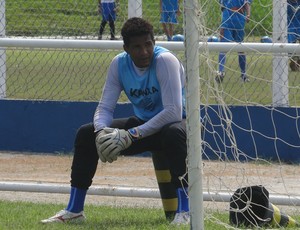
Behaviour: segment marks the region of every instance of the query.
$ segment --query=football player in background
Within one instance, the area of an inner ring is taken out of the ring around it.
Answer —
[[[160,0],[160,6],[161,16],[160,23],[161,23],[166,36],[167,36],[167,40],[170,41],[172,40],[174,29],[174,25],[179,23],[178,22],[177,18],[180,14],[180,0]]]
[[[251,4],[250,0],[220,0],[221,9],[222,13],[222,19],[220,29],[220,42],[239,42],[237,43],[243,42],[245,34],[245,30],[244,30],[246,22],[249,22],[250,18],[251,8],[250,4]],[[220,84],[223,80],[225,75],[225,71],[226,53],[219,53],[219,69],[216,76],[215,80]],[[241,72],[241,79],[243,82],[247,82],[250,80],[246,74],[246,55],[240,51],[238,54],[238,60]]]
[[[101,16],[102,16],[102,20],[100,26],[98,40],[102,40],[102,36],[107,22],[109,23],[110,31],[110,36],[111,34],[110,40],[114,40],[116,39],[115,34],[115,29],[116,11],[117,11],[116,6],[116,1],[114,0],[99,0],[98,5],[98,11]]]

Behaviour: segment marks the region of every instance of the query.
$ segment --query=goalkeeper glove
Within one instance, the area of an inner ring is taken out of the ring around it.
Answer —
[[[105,129],[101,129],[96,135],[95,141],[96,145],[97,152],[101,161],[104,162],[106,162],[107,161],[105,157],[102,153],[100,149],[101,145],[99,140],[100,140],[101,137],[109,133],[109,131],[112,131],[109,129],[103,128]]]
[[[106,134],[103,135],[98,138],[97,139],[97,144],[99,148],[97,146],[97,150],[101,161],[103,162],[107,162],[111,163],[117,159],[119,155],[122,150],[126,149],[132,144],[133,138],[129,132],[123,129],[111,128],[105,128],[103,129]]]

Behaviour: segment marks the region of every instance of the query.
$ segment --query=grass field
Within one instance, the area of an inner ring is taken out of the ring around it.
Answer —
[[[59,223],[46,225],[39,222],[41,220],[47,218],[53,215],[58,211],[64,208],[64,206],[55,204],[40,204],[25,202],[15,202],[1,201],[0,199],[0,230],[8,230],[12,229],[17,230],[32,230],[49,229],[53,230],[57,229],[61,230],[76,229],[87,229],[132,230],[167,230],[178,229],[187,230],[191,228],[188,226],[173,226],[165,219],[163,211],[160,209],[150,208],[121,208],[105,206],[100,206],[86,205],[85,210],[87,218],[86,222],[81,224],[63,224]],[[229,217],[228,213],[210,212],[205,212],[205,230],[221,230],[228,229],[229,225]],[[300,217],[299,215],[295,220],[299,221]],[[266,228],[260,228],[263,229],[268,229],[267,225]],[[291,229],[299,229],[297,228],[288,228]]]
[[[101,95],[108,67],[112,59],[119,51],[114,52],[93,50],[71,51],[51,50],[19,50],[11,49],[7,51],[7,98],[35,99],[56,100],[85,101],[98,101]],[[222,93],[223,99],[228,105],[245,104],[255,104],[270,105],[272,101],[272,56],[269,55],[259,56],[252,54],[247,55],[248,65],[247,73],[251,76],[251,82],[243,85],[240,81],[240,77],[237,54],[234,53],[227,55],[227,63],[228,71],[222,86]],[[219,104],[218,97],[214,95],[212,91],[214,80],[214,76],[207,66],[205,56],[200,56],[201,63],[200,68],[202,97],[201,101],[212,104]],[[289,84],[290,106],[300,105],[300,80],[298,72],[289,72]],[[214,66],[212,67],[217,69],[217,54],[211,53],[209,57]],[[183,53],[178,53],[179,57],[184,60]],[[127,100],[124,96],[121,101]]]
[[[179,227],[170,226],[169,222],[165,219],[163,211],[160,209],[150,208],[120,208],[105,206],[100,206],[86,205],[85,209],[87,217],[87,221],[83,224],[57,224],[45,225],[40,223],[40,220],[47,218],[53,215],[58,211],[64,208],[63,206],[55,204],[38,204],[26,202],[16,202],[0,201],[0,230],[8,230],[12,229],[17,230],[61,229],[59,230],[68,229],[104,229],[115,230],[119,229],[134,230],[150,229],[149,230],[158,229],[162,230],[173,229],[189,229],[189,226]],[[225,229],[224,227],[212,222],[212,218],[210,222],[208,219],[205,223],[206,230],[218,230]],[[228,224],[228,213],[219,214],[221,213],[214,213],[214,217],[223,222]]]
[[[11,36],[84,36],[97,35],[101,19],[97,11],[97,7],[98,1],[83,0],[81,1],[68,0],[62,1],[48,0],[42,1],[28,0],[24,1],[20,0],[5,0],[6,8],[6,18],[7,24],[6,31],[6,35]],[[272,6],[269,0],[261,0],[252,2],[251,22],[246,26],[246,33],[252,36],[261,36],[269,34],[269,31],[272,31]],[[209,31],[216,31],[220,22],[221,13],[218,1],[213,1],[199,0],[199,5],[201,5],[206,16],[207,27]],[[142,0],[143,17],[152,22],[154,26],[156,34],[163,34],[159,20],[160,11],[158,1],[148,0]],[[127,17],[128,6],[127,1],[119,1],[120,5],[117,13],[118,15],[116,22],[116,31],[120,31],[121,26]],[[176,33],[182,33],[180,26],[176,28]],[[179,17],[179,25],[182,25],[183,17]]]

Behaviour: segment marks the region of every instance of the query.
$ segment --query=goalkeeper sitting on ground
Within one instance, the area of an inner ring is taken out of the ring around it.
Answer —
[[[86,193],[91,184],[98,165],[98,160],[111,163],[117,159],[119,155],[133,155],[148,151],[158,151],[165,155],[168,160],[171,176],[171,181],[177,189],[178,201],[178,207],[172,224],[189,224],[190,218],[187,191],[186,159],[187,155],[186,134],[186,126],[184,116],[184,90],[185,78],[183,66],[180,62],[171,52],[164,48],[155,45],[153,26],[143,19],[139,18],[130,18],[124,24],[121,31],[124,43],[123,47],[125,51],[116,56],[112,61],[108,71],[107,77],[102,96],[94,116],[94,122],[80,127],[76,135],[75,141],[71,175],[71,190],[68,206],[49,219],[42,220],[43,223],[78,221],[82,221],[86,218],[83,212]],[[113,119],[113,113],[121,91],[125,92],[133,106],[135,116],[121,119]]]

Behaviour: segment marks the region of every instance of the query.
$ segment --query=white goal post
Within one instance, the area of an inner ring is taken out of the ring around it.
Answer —
[[[198,19],[198,2],[193,0],[185,1],[184,6],[185,40],[184,42],[185,46],[186,84],[186,119],[187,141],[187,150],[188,154],[187,161],[189,186],[188,191],[190,210],[191,221],[190,224],[192,229],[204,229],[203,189],[202,182],[203,175],[202,162],[202,158],[201,154],[202,150],[201,133],[200,114],[200,102],[199,53],[198,44],[200,35]]]

